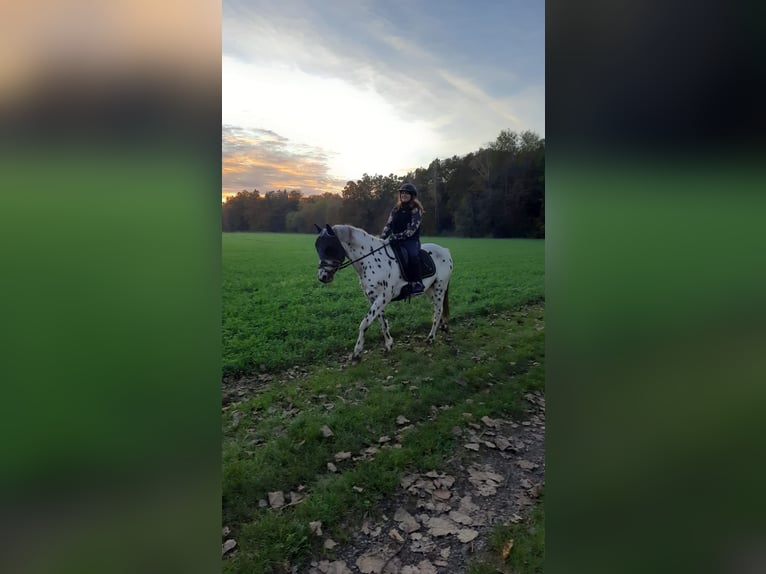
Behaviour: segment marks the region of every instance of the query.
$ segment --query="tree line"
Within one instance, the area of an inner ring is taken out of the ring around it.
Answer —
[[[532,131],[518,133],[504,129],[493,143],[465,156],[433,160],[428,167],[419,168],[403,177],[364,174],[358,181],[348,181],[340,194],[326,193],[314,196],[305,196],[299,191],[276,190],[262,194],[257,190],[241,192],[225,201],[222,207],[222,231],[254,231],[315,233],[314,223],[321,225],[343,223],[357,226],[373,234],[379,234],[393,206],[398,199],[397,190],[404,181],[412,182],[418,188],[418,197],[425,209],[421,233],[429,236],[448,235],[471,237],[515,237],[544,238],[544,185],[545,141]]]

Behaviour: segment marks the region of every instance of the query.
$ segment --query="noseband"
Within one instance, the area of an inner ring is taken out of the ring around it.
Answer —
[[[327,272],[335,273],[337,271],[342,267],[342,263],[339,261],[320,261],[318,268],[319,270],[323,270]]]

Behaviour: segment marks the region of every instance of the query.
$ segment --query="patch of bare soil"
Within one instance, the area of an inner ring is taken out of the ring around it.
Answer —
[[[362,522],[361,526],[356,525],[349,540],[339,544],[325,535],[324,546],[328,559],[313,562],[303,571],[309,574],[426,574],[467,572],[470,563],[486,551],[494,525],[522,522],[544,486],[545,474],[544,446],[545,424],[545,399],[541,393],[527,393],[527,417],[522,421],[484,418],[480,421],[466,420],[465,424],[452,430],[463,442],[463,451],[448,461],[444,469],[438,472],[425,470],[402,477],[399,489]]]
[[[243,401],[258,393],[271,388],[272,384],[276,382],[285,382],[305,378],[309,370],[298,366],[294,366],[279,374],[275,375],[265,372],[238,376],[230,375],[224,376],[222,380],[222,407],[224,408],[231,404]]]

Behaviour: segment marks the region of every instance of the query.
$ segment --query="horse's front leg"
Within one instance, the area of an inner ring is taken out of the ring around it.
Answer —
[[[385,302],[384,306],[381,310],[378,319],[380,323],[382,333],[384,340],[384,347],[386,352],[390,351],[393,345],[393,339],[390,333],[389,326],[385,314]],[[379,296],[374,295],[374,289],[367,292],[369,304],[372,305]],[[387,298],[386,301],[391,300]]]
[[[393,343],[393,339],[390,334],[389,327],[388,323],[385,317],[385,313],[382,309],[379,318],[382,334],[384,338],[384,344],[386,352],[388,352],[391,350]]]
[[[364,344],[364,336],[365,332],[372,322],[382,313],[384,306],[384,300],[382,296],[373,301],[367,314],[360,324],[358,338],[351,358],[355,360],[359,358],[362,352]]]

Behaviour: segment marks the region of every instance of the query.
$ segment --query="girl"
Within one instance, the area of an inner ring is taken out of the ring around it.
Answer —
[[[420,245],[420,229],[421,219],[424,212],[422,204],[417,200],[417,189],[412,183],[404,183],[399,189],[399,202],[392,210],[381,235],[384,240],[391,236],[391,241],[401,247],[407,254],[406,272],[412,288],[411,296],[419,295],[424,293],[419,257]]]

